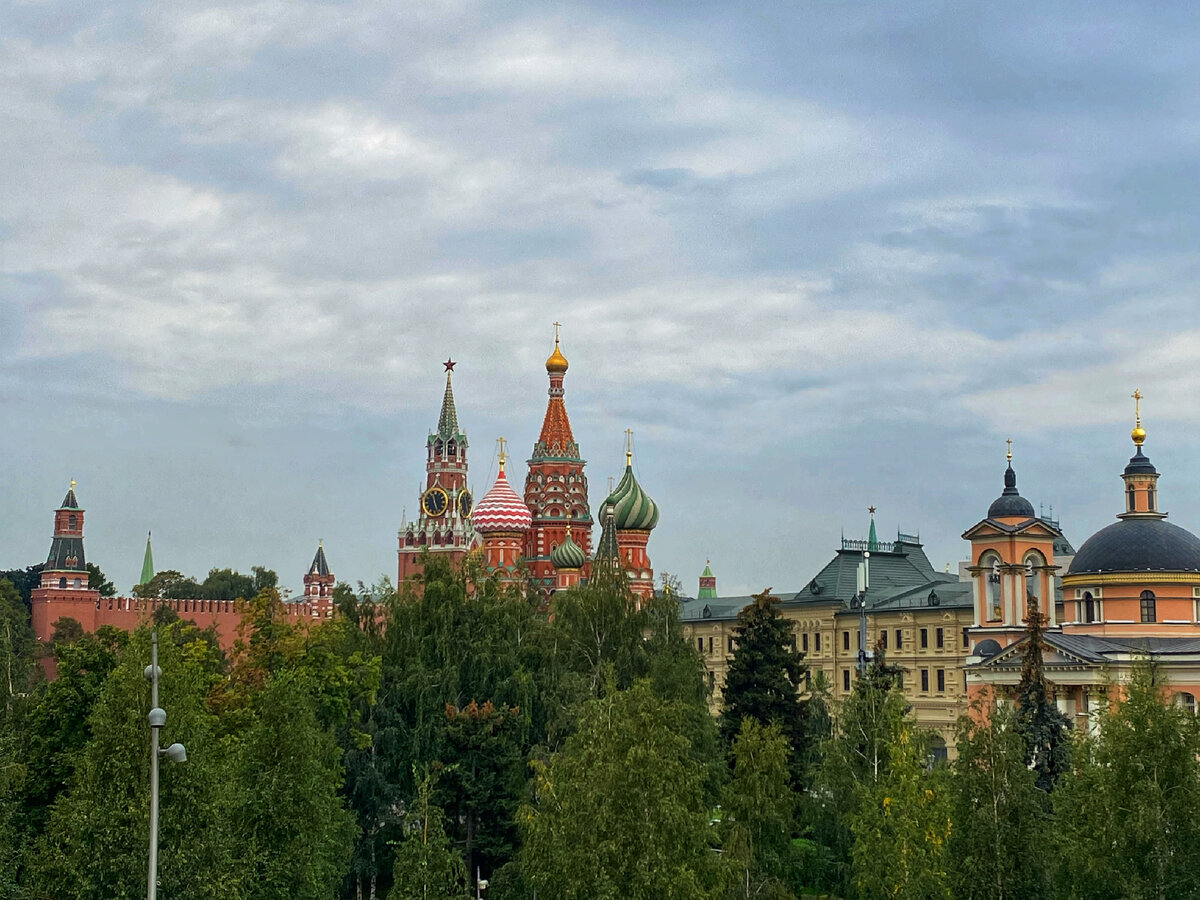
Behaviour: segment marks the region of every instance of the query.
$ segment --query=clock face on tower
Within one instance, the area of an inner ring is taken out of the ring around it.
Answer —
[[[445,490],[436,486],[429,489],[422,497],[422,508],[427,515],[433,517],[438,517],[445,513],[449,504],[449,499]]]
[[[469,517],[473,506],[473,499],[469,491],[463,489],[458,492],[457,499],[457,505],[459,516],[464,519]]]

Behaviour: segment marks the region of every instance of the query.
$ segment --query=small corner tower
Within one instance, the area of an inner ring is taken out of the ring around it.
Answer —
[[[524,552],[532,585],[546,598],[555,587],[558,579],[549,554],[565,539],[567,527],[571,526],[573,538],[587,556],[589,552],[592,520],[589,510],[587,480],[583,470],[586,464],[574,439],[564,403],[563,380],[569,364],[560,349],[558,330],[560,325],[556,322],[554,351],[545,363],[549,382],[549,400],[540,433],[529,461],[524,494],[525,502],[532,515],[532,525],[525,537]]]
[[[445,363],[446,384],[436,432],[429,434],[427,441],[426,480],[418,502],[420,513],[416,522],[402,524],[399,536],[398,561],[398,581],[404,582],[420,574],[420,553],[428,548],[429,552],[448,554],[453,561],[461,561],[470,549],[474,536],[470,521],[473,499],[467,485],[467,437],[459,427],[452,386],[452,377],[455,361],[448,359]]]
[[[529,509],[508,483],[505,470],[506,463],[505,438],[498,438],[498,473],[494,483],[476,505],[471,517],[474,530],[481,536],[484,561],[487,572],[497,574],[503,582],[516,580],[525,535],[532,524],[532,516]]]
[[[1143,445],[1147,435],[1140,422],[1140,400],[1144,397],[1136,388],[1131,396],[1135,401],[1135,426],[1130,433],[1136,451],[1122,473],[1126,499],[1125,510],[1117,518],[1166,518],[1166,513],[1158,511],[1157,496],[1157,485],[1159,474],[1149,458],[1143,454]]]
[[[38,585],[31,593],[31,623],[38,640],[48,641],[55,621],[62,616],[78,620],[86,631],[94,631],[100,603],[100,592],[90,588],[83,546],[83,528],[84,510],[79,506],[74,489],[76,482],[72,480],[61,505],[55,512],[52,542],[49,554]]]
[[[968,568],[974,585],[974,617],[972,650],[986,638],[1003,647],[1020,638],[1025,632],[1024,622],[1029,606],[1036,606],[1051,627],[1057,626],[1054,596],[1054,541],[1062,537],[1059,530],[1036,514],[1030,501],[1020,495],[1012,462],[1011,439],[1007,444],[1003,492],[989,507],[986,518],[962,534],[971,544],[971,564]]]
[[[323,541],[319,541],[315,556],[303,579],[304,588],[303,601],[311,605],[313,618],[325,618],[331,615],[333,606],[332,598],[335,579],[329,568],[323,546]]]

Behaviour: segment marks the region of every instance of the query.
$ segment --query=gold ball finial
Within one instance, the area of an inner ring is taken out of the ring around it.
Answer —
[[[561,326],[559,322],[554,322],[555,336],[555,345],[554,350],[546,362],[546,369],[549,374],[562,374],[566,372],[568,368],[568,362],[559,349],[559,329]]]
[[[1135,426],[1131,433],[1131,437],[1135,445],[1140,448],[1143,444],[1146,436],[1146,432],[1142,427],[1140,421],[1140,401],[1143,397],[1140,390],[1136,389],[1131,396],[1135,401]]]

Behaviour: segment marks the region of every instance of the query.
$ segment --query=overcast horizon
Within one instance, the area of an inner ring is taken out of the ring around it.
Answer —
[[[9,0],[0,31],[0,432],[0,570],[44,561],[55,509],[73,477],[86,514],[86,554],[126,593],[138,577],[146,532],[153,529],[156,566],[202,578],[211,567],[269,566],[296,593],[320,538],[339,580],[395,578],[397,530],[423,484],[425,435],[436,425],[446,357],[456,359],[454,388],[477,498],[495,478],[495,437],[507,437],[518,491],[545,406],[553,321],[563,322],[567,408],[587,466],[593,512],[623,465],[624,429],[634,430],[636,475],[662,511],[648,549],[656,571],[677,574],[690,594],[708,558],[724,595],[801,589],[848,537],[865,537],[872,505],[880,536],[919,531],[936,569],[966,556],[962,535],[1001,491],[1006,438],[1011,438],[1021,494],[1055,514],[1075,547],[1119,513],[1136,386],[1169,521],[1200,530],[1200,303],[1200,115],[1200,12],[1191,4],[1046,3],[1028,9],[913,2],[853,4],[358,2],[139,3]]]

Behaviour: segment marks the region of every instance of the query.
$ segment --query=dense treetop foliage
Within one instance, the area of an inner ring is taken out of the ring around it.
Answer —
[[[161,738],[187,744],[188,763],[162,765],[161,896],[189,898],[467,898],[479,892],[492,898],[789,898],[816,893],[839,898],[1200,898],[1200,734],[1193,713],[1169,703],[1169,691],[1149,662],[1096,713],[1091,733],[1073,732],[1057,715],[1040,658],[1040,621],[1032,618],[1022,682],[1009,698],[982,698],[961,721],[954,762],[937,764],[881,649],[844,703],[830,704],[820,676],[810,679],[774,600],[766,590],[741,615],[720,714],[713,717],[700,655],[682,639],[676,600],[657,598],[640,607],[615,578],[557,594],[548,612],[510,586],[429,557],[420,596],[387,584],[335,588],[336,617],[321,621],[287,617],[271,572],[215,570],[195,589],[249,594],[235,645],[226,653],[213,632],[161,610],[130,635],[107,627],[88,635],[72,620],[60,620],[47,647],[34,641],[21,591],[0,578],[0,899],[133,897],[144,893],[148,805],[147,665],[151,629],[157,629],[167,723]],[[178,573],[162,573],[152,591],[166,590]],[[46,654],[53,656],[57,679],[43,678]]]

